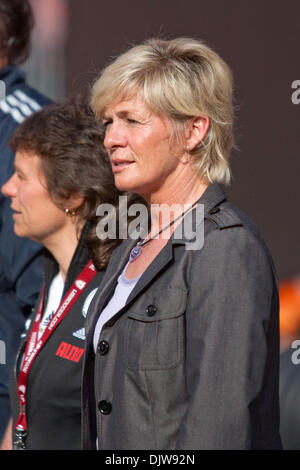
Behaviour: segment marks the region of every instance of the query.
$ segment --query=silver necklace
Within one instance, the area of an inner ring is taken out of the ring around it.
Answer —
[[[130,253],[129,260],[130,263],[134,261],[135,259],[139,257],[142,252],[142,248],[147,244],[154,239],[164,231],[168,228],[172,226],[175,222],[183,216],[194,207],[197,203],[198,202],[195,202],[187,209],[183,212],[167,225],[164,227],[152,237],[151,236],[148,240],[147,237],[143,240],[138,241],[134,248],[132,249]]]

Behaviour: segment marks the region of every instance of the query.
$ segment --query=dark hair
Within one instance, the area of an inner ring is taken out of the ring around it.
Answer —
[[[30,51],[30,38],[32,29],[34,25],[34,20],[32,10],[28,0],[0,0],[0,56],[8,59],[9,64],[21,64],[27,59]]]
[[[32,115],[20,124],[11,139],[10,146],[15,151],[22,151],[38,155],[41,159],[41,165],[45,178],[48,191],[54,203],[58,206],[64,208],[67,200],[73,194],[80,194],[85,200],[77,211],[80,221],[89,221],[91,226],[87,242],[97,269],[102,269],[107,265],[112,249],[120,242],[116,240],[99,240],[96,234],[96,225],[99,221],[99,217],[96,217],[96,209],[100,203],[109,203],[117,206],[120,193],[115,186],[110,163],[103,144],[104,130],[102,125],[92,112],[84,97],[72,97],[65,103],[47,106],[40,111]]]

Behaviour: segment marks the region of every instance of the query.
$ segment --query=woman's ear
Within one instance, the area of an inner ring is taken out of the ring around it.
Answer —
[[[68,198],[67,203],[67,207],[71,210],[75,210],[79,208],[83,203],[84,201],[84,197],[79,193],[74,193]]]
[[[204,138],[207,133],[210,124],[210,120],[208,116],[204,115],[203,116],[199,116],[192,119],[189,124],[188,129],[187,135],[186,144],[190,151],[197,147]]]

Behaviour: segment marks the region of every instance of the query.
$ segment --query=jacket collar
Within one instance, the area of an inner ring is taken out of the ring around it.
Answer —
[[[211,183],[207,188],[197,202],[203,204],[204,204],[204,215],[207,215],[212,209],[216,207],[227,198],[224,190],[222,186],[218,183]]]
[[[174,232],[170,240],[160,252],[143,274],[127,300],[126,305],[134,299],[158,273],[170,263],[173,259],[173,245],[186,245],[192,241],[182,229],[182,224],[181,222]],[[203,215],[205,219],[208,216],[211,210],[218,206],[222,202],[226,199],[225,193],[222,187],[218,183],[214,183],[209,186],[198,200],[197,203],[203,205]],[[189,217],[193,225],[191,227],[194,232],[197,230],[195,218],[192,217],[192,213],[195,209],[185,216],[185,220]],[[127,259],[129,255],[127,251]],[[180,236],[177,235],[179,231]]]
[[[201,211],[201,215],[203,215],[203,219],[209,218],[210,213],[219,205],[226,200],[226,196],[223,188],[220,184],[216,183],[211,183],[207,188],[201,196],[196,202],[199,206],[200,204],[203,208],[203,214]],[[180,224],[176,229],[171,237],[171,241],[172,245],[185,244],[190,243],[191,239],[189,238],[184,230],[182,230],[184,224]],[[194,233],[197,228],[195,218],[191,216],[195,211],[196,207],[194,210],[189,213],[185,216],[185,221],[190,220],[191,222],[191,228]]]
[[[128,261],[131,249],[136,245],[136,241],[129,237],[114,251],[105,274],[100,290],[100,294],[94,306],[93,310],[94,314],[90,318],[91,324],[95,319],[93,317],[101,311],[113,293],[115,287],[119,276]],[[179,239],[172,236],[170,240],[153,261],[143,274],[137,283],[126,302],[126,307],[131,303],[142,290],[153,280],[155,276],[173,260],[173,245],[185,244],[189,241],[183,236]],[[226,199],[223,188],[217,183],[212,183],[204,192],[197,202],[204,205],[204,218],[208,215],[210,211]],[[111,323],[122,313],[123,309],[111,319]]]
[[[19,68],[15,66],[11,65],[10,66],[6,66],[1,69],[0,70],[0,80],[4,81],[4,82],[6,86],[6,94],[9,94],[13,88],[17,87],[20,83],[21,84],[25,83],[25,73]]]

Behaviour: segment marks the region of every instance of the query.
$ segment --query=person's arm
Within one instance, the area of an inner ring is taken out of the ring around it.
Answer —
[[[4,437],[1,443],[0,450],[13,450],[12,433],[12,419],[10,419],[5,432]]]
[[[193,253],[193,259],[189,281],[189,296],[186,314],[186,379],[189,404],[179,431],[177,445],[177,449],[248,449],[264,447],[275,448],[279,445],[276,436],[278,428],[278,319],[277,290],[270,262],[261,244],[241,227],[236,227],[224,230],[216,230],[206,237],[200,263],[197,263],[197,253]]]

